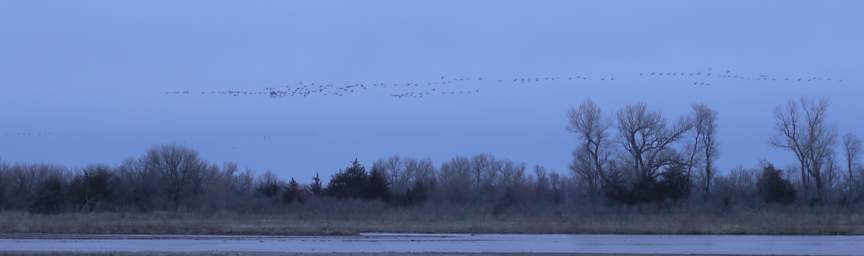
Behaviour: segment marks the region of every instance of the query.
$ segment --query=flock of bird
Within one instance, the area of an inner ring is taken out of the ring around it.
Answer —
[[[296,84],[279,87],[267,87],[257,90],[220,90],[202,91],[180,90],[163,92],[166,94],[177,95],[214,95],[237,96],[268,96],[273,98],[290,97],[335,96],[339,97],[388,88],[392,90],[387,95],[394,98],[420,98],[436,96],[461,95],[480,94],[480,88],[470,87],[490,83],[518,85],[540,84],[544,82],[563,81],[579,81],[592,80],[586,75],[577,75],[567,77],[552,76],[540,77],[518,77],[506,79],[490,79],[482,77],[456,77],[450,78],[443,75],[434,81],[416,82],[403,82],[387,83],[383,82],[361,83],[351,83],[343,85],[337,85],[332,83],[312,82],[297,82]],[[599,77],[595,80],[604,81],[615,81],[615,77]]]
[[[723,72],[714,72],[711,68],[704,72],[700,71],[696,72],[647,72],[639,73],[639,77],[672,77],[687,78],[693,81],[691,84],[695,86],[708,86],[713,85],[713,81],[727,81],[731,80],[744,81],[759,81],[776,83],[777,82],[788,84],[793,83],[811,83],[815,82],[826,83],[843,83],[845,80],[819,76],[809,76],[787,77],[766,75],[766,74],[751,75],[733,72],[732,70],[726,70]]]
[[[204,95],[249,96],[267,96],[272,98],[295,97],[331,96],[340,97],[363,93],[377,92],[397,99],[412,99],[439,96],[446,96],[480,94],[481,86],[506,85],[540,85],[554,83],[572,83],[583,82],[606,83],[633,83],[633,76],[640,80],[653,79],[674,79],[683,84],[694,86],[708,86],[717,85],[725,82],[746,81],[766,82],[790,84],[807,84],[844,83],[842,79],[818,76],[802,76],[788,77],[759,74],[755,75],[735,72],[731,70],[715,71],[709,68],[708,70],[689,72],[665,72],[657,71],[643,72],[624,77],[608,76],[592,76],[581,74],[575,74],[564,76],[557,76],[494,78],[478,76],[468,77],[455,77],[441,76],[436,79],[420,82],[357,82],[340,84],[304,81],[278,87],[269,87],[252,90],[223,90],[201,91],[195,92],[188,90],[164,92],[168,94],[181,95],[199,94]]]
[[[4,137],[42,137],[51,136],[53,133],[49,131],[19,131],[15,132],[6,132],[2,133]]]

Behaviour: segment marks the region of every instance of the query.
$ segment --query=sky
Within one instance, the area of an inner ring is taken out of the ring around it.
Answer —
[[[864,124],[860,68],[864,66],[863,1],[730,0],[700,1],[575,1],[435,0],[195,1],[22,1],[0,0],[0,160],[8,162],[44,162],[78,167],[93,163],[116,164],[155,145],[173,143],[198,149],[202,157],[217,163],[233,161],[258,171],[270,170],[284,177],[310,178],[316,171],[327,177],[356,157],[366,163],[395,154],[442,162],[455,156],[483,153],[565,172],[577,140],[565,130],[567,111],[587,98],[596,101],[608,116],[628,104],[644,102],[673,121],[688,112],[691,104],[704,103],[719,111],[720,170],[755,165],[762,159],[786,165],[792,162],[789,153],[770,147],[768,140],[773,133],[772,112],[774,107],[798,96],[830,98],[830,121],[840,133],[852,132],[864,137]],[[216,95],[204,92],[228,90],[261,91],[269,87],[285,88],[308,84],[428,83],[473,78],[438,88],[472,93],[409,98],[391,97],[412,89],[395,86],[337,96],[280,97]],[[715,73],[712,79],[649,76],[650,72]],[[715,78],[726,73],[743,76],[780,78],[776,81]],[[514,78],[549,78],[563,79],[528,83],[512,82]],[[823,81],[795,82],[800,77],[822,77]],[[567,80],[574,75],[591,78]],[[185,90],[191,94],[165,94]]]

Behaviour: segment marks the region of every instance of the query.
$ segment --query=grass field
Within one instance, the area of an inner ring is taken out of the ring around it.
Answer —
[[[70,213],[55,215],[37,215],[21,212],[0,212],[0,233],[11,234],[35,233],[98,234],[218,234],[247,235],[348,235],[363,232],[458,233],[559,233],[582,234],[766,234],[857,235],[864,234],[864,212],[798,211],[738,211],[731,213],[708,213],[662,212],[641,213],[632,211],[587,213],[525,214],[494,215],[468,211],[455,213],[422,208],[412,209],[348,211],[310,213],[306,212],[262,213],[256,214],[218,213],[209,214],[156,212],[143,214],[115,213]]]

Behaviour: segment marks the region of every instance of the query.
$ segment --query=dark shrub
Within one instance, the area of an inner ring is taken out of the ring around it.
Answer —
[[[369,180],[366,197],[372,199],[381,199],[385,201],[389,201],[391,194],[389,188],[389,186],[384,173],[377,170],[373,170],[369,176]]]
[[[39,186],[37,190],[36,198],[29,208],[29,212],[33,213],[48,214],[53,214],[58,213],[62,210],[64,202],[63,187],[63,181],[59,176],[53,175],[44,180]]]
[[[662,203],[668,200],[674,202],[687,198],[690,191],[690,182],[684,171],[683,166],[675,164],[660,173],[659,178],[652,176],[645,176],[637,178],[629,187],[626,182],[618,176],[612,176],[604,186],[605,194],[607,199],[614,203],[622,203],[630,205],[646,203]]]
[[[316,173],[312,180],[313,180],[311,184],[309,186],[309,191],[312,195],[317,196],[323,194],[323,186],[321,182],[321,180],[318,173]]]
[[[390,191],[385,177],[383,173],[376,171],[368,174],[363,166],[355,159],[349,167],[334,174],[330,182],[325,190],[325,194],[339,198],[381,199],[386,201],[390,199]]]
[[[764,168],[762,173],[757,182],[757,187],[760,197],[767,203],[772,203],[789,204],[795,201],[796,199],[797,192],[792,184],[781,176],[781,172],[772,165],[769,165]]]
[[[283,195],[283,203],[290,204],[295,202],[299,203],[303,203],[303,190],[297,181],[292,177],[287,186]]]
[[[395,203],[401,204],[406,206],[411,205],[421,204],[425,202],[427,198],[427,187],[421,182],[416,182],[413,187],[407,190],[405,194],[399,195],[393,195]]]
[[[662,179],[659,183],[662,198],[670,200],[673,202],[679,201],[688,197],[690,192],[690,181],[685,172],[685,169],[683,165],[674,165],[661,174]]]
[[[87,168],[79,175],[75,176],[69,186],[68,193],[72,202],[77,210],[90,212],[94,211],[98,203],[112,199],[113,193],[110,188],[110,182],[112,177],[112,173],[109,166],[93,166]]]
[[[259,194],[269,199],[273,199],[274,198],[278,195],[280,191],[280,187],[278,182],[265,182],[267,183],[262,183],[257,185],[255,189]]]
[[[364,167],[355,159],[348,168],[339,171],[333,175],[325,191],[327,195],[339,198],[364,198],[367,194],[367,189],[369,180]]]

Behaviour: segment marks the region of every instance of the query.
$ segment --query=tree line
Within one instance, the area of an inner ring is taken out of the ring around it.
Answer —
[[[741,202],[741,195],[759,196],[767,202],[791,203],[798,202],[812,205],[860,203],[864,198],[861,188],[862,167],[858,162],[862,142],[852,133],[839,137],[836,126],[827,121],[828,103],[826,98],[815,100],[803,97],[776,107],[773,117],[775,134],[768,140],[771,146],[791,152],[799,163],[795,167],[779,170],[769,163],[762,163],[761,172],[738,168],[720,176],[714,164],[719,155],[719,143],[715,137],[720,123],[718,112],[703,104],[692,105],[691,112],[670,123],[660,112],[651,110],[643,103],[629,105],[607,116],[597,104],[588,99],[570,111],[568,129],[577,136],[578,145],[570,167],[587,195],[603,195],[606,200],[629,205],[647,203],[674,203],[683,199],[698,199],[706,203],[718,199],[728,204],[737,194]],[[754,193],[742,193],[749,188]]]
[[[766,161],[754,168],[739,167],[720,173],[714,164],[721,151],[716,135],[719,127],[719,114],[708,106],[700,104],[693,105],[690,113],[670,122],[660,112],[651,110],[643,103],[629,105],[609,115],[588,99],[569,112],[567,129],[575,135],[577,142],[569,172],[561,173],[484,154],[455,157],[436,165],[432,160],[395,156],[375,160],[368,168],[355,159],[331,176],[325,184],[317,173],[308,181],[281,178],[269,170],[258,175],[251,169],[242,170],[234,163],[217,164],[202,159],[194,149],[176,145],[161,145],[150,148],[142,155],[130,158],[115,166],[99,164],[76,168],[45,164],[0,163],[0,209],[47,214],[68,212],[119,211],[228,211],[249,212],[274,209],[289,209],[293,206],[310,203],[334,204],[344,200],[379,201],[391,207],[409,207],[417,205],[468,205],[486,207],[494,214],[517,208],[574,208],[598,206],[647,206],[666,208],[698,205],[716,209],[757,208],[772,204],[817,207],[841,207],[860,206],[864,200],[864,170],[858,161],[862,142],[854,135],[837,136],[836,128],[826,120],[828,102],[824,99],[814,100],[802,98],[776,108],[774,113],[775,135],[768,140],[772,146],[791,152],[798,162],[782,171]]]

